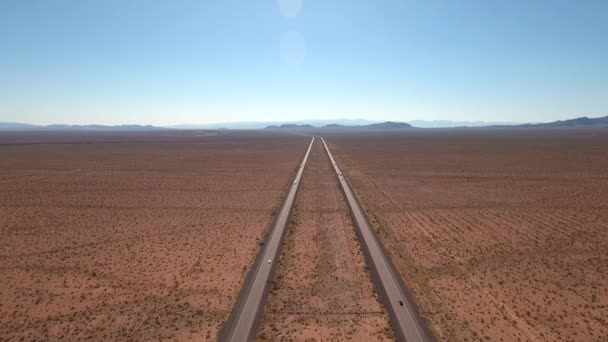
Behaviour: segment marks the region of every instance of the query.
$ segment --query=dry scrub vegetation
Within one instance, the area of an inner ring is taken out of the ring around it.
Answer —
[[[307,138],[277,134],[209,132],[159,132],[155,133],[33,134],[29,136],[5,134],[0,138],[0,239],[0,340],[134,340],[157,339],[200,340],[213,339],[231,309],[245,274],[253,260],[283,193],[305,152]]]
[[[336,135],[327,139],[344,170],[420,306],[422,313],[439,339],[448,341],[607,341],[608,332],[608,130],[584,129],[580,130],[455,130],[360,136]]]

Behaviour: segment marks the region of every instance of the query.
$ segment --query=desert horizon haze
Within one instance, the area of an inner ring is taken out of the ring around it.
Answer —
[[[0,4],[0,38],[3,52],[0,56],[0,122],[22,122],[36,124],[147,124],[159,126],[242,121],[275,121],[318,120],[340,117],[398,121],[430,120],[510,122],[544,122],[583,116],[603,116],[608,112],[608,48],[604,37],[608,36],[607,1],[438,1],[344,1],[319,2],[300,0],[256,1],[141,1],[61,1],[5,1]]]
[[[358,128],[373,127],[380,128],[388,123],[388,127],[396,128],[399,126],[417,128],[513,128],[521,127],[532,128],[563,127],[608,127],[608,116],[594,118],[581,117],[551,122],[518,123],[512,122],[459,121],[439,120],[428,121],[422,120],[414,120],[410,122],[378,121],[362,119],[341,119],[309,120],[265,122],[261,121],[213,123],[209,124],[184,124],[168,126],[157,126],[136,124],[128,125],[100,125],[96,124],[80,125],[53,124],[49,125],[36,125],[12,122],[0,122],[0,131],[34,131],[47,130],[60,131],[64,130],[73,131],[94,131],[98,130],[117,131],[136,131],[172,129],[190,130],[201,129],[223,129],[248,130],[278,128],[292,129],[305,128],[334,128],[347,127]]]

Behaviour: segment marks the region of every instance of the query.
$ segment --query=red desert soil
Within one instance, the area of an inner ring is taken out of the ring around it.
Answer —
[[[390,252],[406,282],[413,292],[424,316],[439,340],[447,341],[608,341],[608,130],[584,129],[580,130],[462,130],[355,135],[333,134],[327,140]]]
[[[258,334],[258,340],[328,341],[345,340],[372,341],[377,340],[390,340],[392,336],[387,314],[375,297],[371,280],[367,272],[363,256],[358,244],[348,211],[333,169],[320,141],[316,139],[303,176],[301,188],[297,198],[273,288],[266,307],[261,330]]]
[[[213,339],[231,309],[246,272],[253,261],[282,196],[306,150],[308,138],[294,135],[214,132],[159,132],[155,133],[75,133],[3,134],[0,138],[0,279],[0,340],[142,340],[155,339],[200,340]]]

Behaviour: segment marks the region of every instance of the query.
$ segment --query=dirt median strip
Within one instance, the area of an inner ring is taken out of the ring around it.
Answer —
[[[281,341],[337,341],[344,340],[367,341],[388,341],[393,339],[387,313],[378,300],[374,290],[347,206],[329,160],[323,149],[321,142],[317,139],[311,153],[297,198],[271,292],[265,308],[261,328],[257,336],[258,340]]]

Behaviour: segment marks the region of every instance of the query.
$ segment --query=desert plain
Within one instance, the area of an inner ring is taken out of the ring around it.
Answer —
[[[607,341],[608,332],[608,129],[457,129],[413,131],[405,133],[326,134],[326,140],[416,300],[420,312],[439,341]]]
[[[214,340],[228,315],[311,138],[287,133],[220,131],[161,131],[120,133],[74,132],[1,133],[0,141],[0,340],[36,341],[83,340]],[[608,332],[608,129],[452,129],[381,132],[322,132],[325,139],[417,303],[421,315],[438,341],[607,341]],[[313,146],[296,201],[280,261],[257,336],[258,340],[324,341],[329,340],[393,340],[387,314],[376,295],[339,184],[319,140]]]
[[[213,340],[231,310],[245,275],[251,265],[285,191],[306,150],[308,138],[282,133],[202,131],[172,132],[111,133],[75,132],[1,133],[0,143],[0,340],[52,341],[63,340]]]

